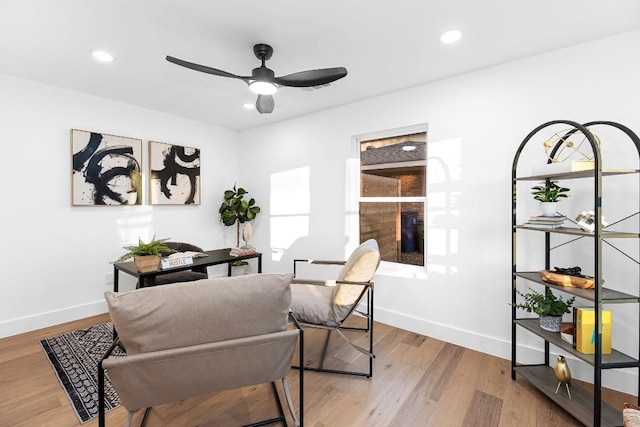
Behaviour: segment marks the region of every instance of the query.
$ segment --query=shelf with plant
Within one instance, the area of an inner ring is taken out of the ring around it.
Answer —
[[[548,288],[544,292],[538,292],[530,287],[528,292],[524,293],[516,289],[516,293],[523,298],[523,302],[514,304],[514,308],[522,309],[530,313],[536,313],[539,317],[540,328],[550,332],[560,332],[560,327],[563,315],[571,312],[570,309],[575,301],[575,295],[568,299],[563,299],[563,297],[555,294],[552,290]]]

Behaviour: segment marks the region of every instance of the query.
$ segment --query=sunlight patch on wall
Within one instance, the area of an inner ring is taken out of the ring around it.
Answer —
[[[272,261],[279,261],[285,251],[298,239],[309,235],[310,193],[310,167],[304,167],[272,174],[270,180],[270,210],[271,214],[270,223],[270,234],[271,238],[270,245],[272,249]]]
[[[137,244],[139,238],[146,242],[150,241],[154,237],[153,228],[153,222],[152,207],[143,205],[132,208],[125,207],[127,217],[116,219],[119,239],[122,245],[130,245]],[[156,236],[156,238],[163,238],[167,236]]]
[[[461,138],[454,138],[429,143],[429,154],[427,166],[427,226],[426,235],[427,251],[429,258],[426,264],[429,270],[441,274],[457,274],[456,257],[458,250],[459,206],[461,195]]]

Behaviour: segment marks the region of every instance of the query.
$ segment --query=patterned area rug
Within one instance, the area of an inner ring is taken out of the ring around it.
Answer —
[[[42,340],[40,342],[82,425],[98,416],[98,363],[112,344],[112,323],[105,323],[93,326],[87,329],[75,331],[55,337]],[[120,402],[108,379],[105,377],[105,407],[107,411],[119,406]],[[111,355],[120,356],[126,355],[120,346]]]

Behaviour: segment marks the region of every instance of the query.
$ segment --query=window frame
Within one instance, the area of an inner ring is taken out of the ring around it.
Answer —
[[[360,192],[361,186],[361,159],[360,152],[361,142],[372,140],[390,138],[419,133],[425,133],[427,137],[426,145],[428,154],[428,123],[422,123],[414,125],[365,133],[352,136],[352,146],[356,165],[351,169],[355,175],[354,179],[349,180],[353,183],[350,192],[356,197],[352,197],[353,205],[350,210],[355,214],[348,234],[352,240],[359,244],[360,238],[360,203],[366,203],[370,202],[377,203],[403,203],[407,202],[423,204],[424,217],[427,217],[427,159],[424,160],[424,165],[418,165],[424,167],[425,185],[424,196],[372,197],[363,197]],[[410,277],[416,277],[416,274],[426,273],[427,267],[427,245],[423,242],[424,265],[416,265],[390,261],[382,261],[380,272],[400,276],[410,273]],[[427,229],[425,220],[425,243]]]

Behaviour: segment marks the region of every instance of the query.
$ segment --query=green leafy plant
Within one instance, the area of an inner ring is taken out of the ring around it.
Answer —
[[[149,255],[160,256],[164,253],[176,252],[163,243],[171,239],[168,238],[158,239],[154,237],[150,242],[146,243],[139,238],[138,245],[126,246],[123,248],[129,251],[114,262],[119,263],[138,256],[145,256]]]
[[[523,309],[529,312],[534,312],[540,316],[561,316],[565,313],[570,313],[569,309],[575,301],[575,297],[565,300],[561,297],[557,296],[548,288],[544,294],[530,288],[529,287],[529,292],[525,294],[516,289],[517,293],[524,298],[524,302],[513,305],[517,308]]]
[[[253,220],[257,216],[260,211],[260,207],[256,205],[255,199],[251,198],[247,200],[243,197],[249,193],[242,187],[236,188],[235,184],[233,189],[224,191],[224,199],[219,209],[220,218],[225,226],[232,226],[237,223],[237,246],[240,246],[240,224],[246,222]]]
[[[543,202],[556,202],[560,199],[569,197],[566,193],[570,191],[570,189],[557,185],[556,181],[548,181],[541,185],[532,187],[534,199]]]

